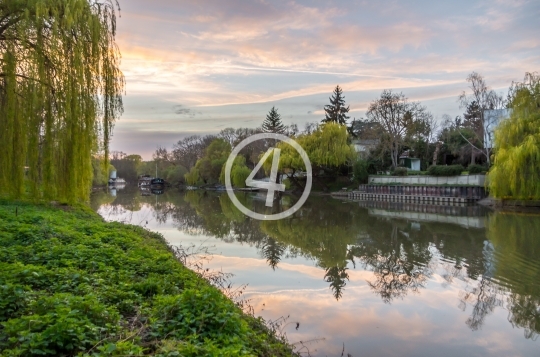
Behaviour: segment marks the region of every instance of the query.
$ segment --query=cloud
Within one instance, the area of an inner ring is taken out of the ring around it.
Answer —
[[[198,115],[202,115],[203,113],[199,111],[195,111],[189,108],[186,108],[181,105],[176,105],[173,107],[175,115],[176,114],[186,116],[192,118]]]
[[[126,77],[125,122],[118,127],[148,132],[172,130],[211,131],[223,125],[259,124],[259,117],[269,110],[265,106],[272,103],[287,104],[286,118],[292,115],[291,122],[301,122],[317,112],[312,109],[322,107],[337,83],[344,88],[347,101],[355,111],[361,111],[386,88],[401,89],[406,95],[432,100],[435,106],[429,109],[439,116],[455,105],[455,95],[466,89],[465,77],[472,71],[481,72],[492,87],[505,88],[514,80],[522,79],[524,72],[538,70],[540,43],[536,36],[540,5],[537,1],[480,0],[461,4],[420,1],[416,3],[354,1],[346,4],[337,2],[305,2],[285,0],[268,1],[208,0],[202,2],[163,0],[151,1],[131,0],[122,4],[122,17],[118,19],[118,43],[123,56],[121,68]],[[141,105],[154,96],[161,98],[153,111]],[[179,101],[183,107],[174,107]]]

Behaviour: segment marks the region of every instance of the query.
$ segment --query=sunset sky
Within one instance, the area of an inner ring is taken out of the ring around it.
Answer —
[[[458,95],[467,88],[466,76],[473,71],[481,73],[492,88],[504,94],[513,80],[521,80],[526,71],[540,71],[540,1],[501,0],[479,1],[280,1],[216,0],[210,1],[152,0],[122,0],[116,40],[122,54],[122,69],[126,78],[125,112],[115,127],[111,148],[149,158],[158,145],[171,147],[173,143],[188,135],[216,133],[227,127],[258,127],[272,106],[276,106],[286,124],[297,123],[301,129],[306,122],[320,121],[324,117],[323,108],[337,83],[343,88],[351,118],[362,118],[370,101],[376,99],[384,88],[402,91],[410,100],[421,101],[439,119],[446,113],[453,117],[462,113],[457,102]]]

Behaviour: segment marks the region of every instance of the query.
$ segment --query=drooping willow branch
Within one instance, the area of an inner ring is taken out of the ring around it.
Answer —
[[[75,202],[87,199],[92,179],[91,155],[101,150],[107,166],[108,144],[114,122],[123,112],[122,98],[124,79],[119,67],[120,53],[115,43],[117,1],[111,0],[3,0],[0,9],[0,194],[17,198],[23,196],[27,190],[33,197]]]

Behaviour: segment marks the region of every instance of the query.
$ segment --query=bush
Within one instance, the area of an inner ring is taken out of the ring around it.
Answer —
[[[485,166],[476,164],[472,164],[468,166],[468,170],[469,174],[479,174],[484,173],[488,170]]]
[[[176,166],[172,166],[166,169],[165,174],[164,172],[165,179],[168,183],[175,184],[181,184],[185,183],[185,176],[188,172],[186,168],[184,166],[178,165]]]
[[[397,167],[390,173],[394,176],[406,176],[408,175],[408,171],[407,168],[403,167]]]
[[[447,166],[439,165],[433,165],[428,168],[428,174],[432,176],[457,176],[461,175],[462,171],[464,171],[464,167],[461,165],[451,165]]]
[[[359,184],[362,183],[367,183],[368,177],[369,176],[368,169],[369,165],[367,161],[366,160],[358,159],[353,165],[353,178],[355,182]]]
[[[423,171],[409,170],[408,173],[409,176],[416,175],[427,175],[428,173],[427,171]]]

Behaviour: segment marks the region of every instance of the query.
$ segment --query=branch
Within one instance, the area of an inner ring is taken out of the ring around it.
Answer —
[[[457,127],[458,131],[462,137],[464,139],[475,149],[481,152],[489,159],[489,158],[486,152],[485,153],[483,149],[480,149],[477,147],[464,136],[459,128],[458,129]]]
[[[16,74],[15,72],[14,76],[17,77],[33,81],[35,81],[48,87],[53,88],[51,84],[41,81],[41,80],[26,76],[21,74]],[[0,73],[0,77],[6,77],[9,75],[5,73]],[[54,94],[54,89],[53,92]]]

